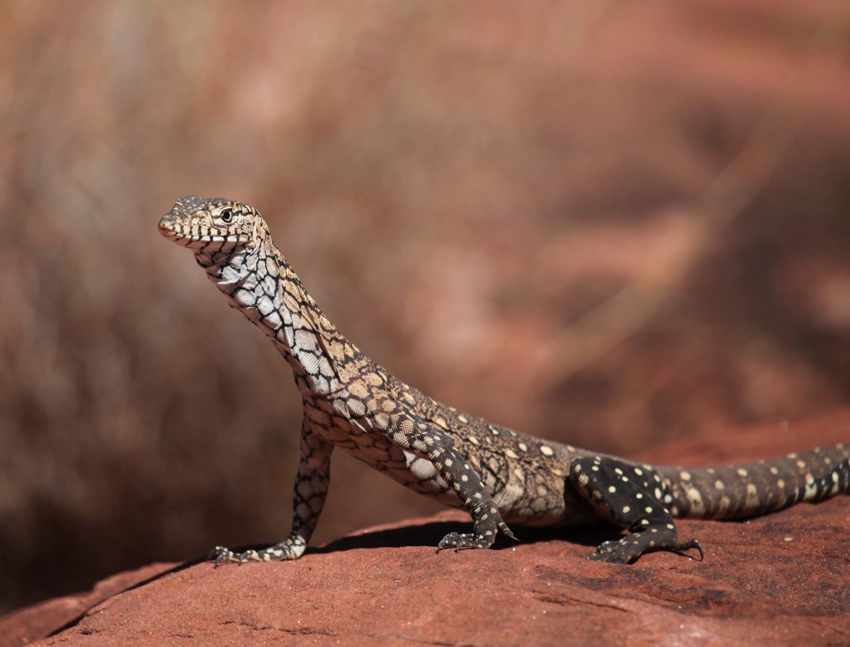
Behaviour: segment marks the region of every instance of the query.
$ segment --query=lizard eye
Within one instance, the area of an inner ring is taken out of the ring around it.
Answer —
[[[231,209],[224,209],[219,215],[220,219],[225,223],[230,223],[233,217],[233,213]]]

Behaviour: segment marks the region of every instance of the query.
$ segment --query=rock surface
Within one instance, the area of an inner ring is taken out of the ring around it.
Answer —
[[[63,628],[40,645],[115,645],[246,644],[250,642],[323,645],[599,645],[850,645],[850,502],[843,496],[815,505],[803,504],[779,513],[741,523],[680,521],[680,536],[699,538],[707,553],[703,563],[672,554],[651,554],[628,567],[586,561],[595,544],[614,535],[603,527],[550,534],[515,528],[522,544],[499,544],[500,550],[434,553],[433,547],[445,533],[462,526],[464,515],[452,511],[432,517],[367,530],[313,550],[296,562],[214,567],[208,563],[151,566],[103,581],[88,595],[57,599],[19,611],[0,621],[0,647],[22,644]],[[850,440],[850,413],[839,412],[800,423],[774,423],[746,431],[732,431],[640,456],[644,459],[686,465],[740,462]]]

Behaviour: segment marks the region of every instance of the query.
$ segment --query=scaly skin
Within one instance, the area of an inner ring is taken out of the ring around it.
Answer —
[[[473,533],[448,533],[436,548],[488,548],[500,533],[515,538],[505,522],[535,526],[573,526],[603,521],[631,531],[619,541],[604,542],[590,558],[629,564],[644,553],[658,550],[683,551],[693,548],[703,553],[697,540],[678,541],[673,517],[739,519],[764,514],[804,501],[816,501],[850,490],[850,448],[840,445],[753,464],[711,469],[682,469],[638,464],[526,435],[450,408],[406,385],[359,351],[323,314],[274,243],[264,220],[253,206],[221,198],[206,199],[190,196],[179,200],[159,224],[160,234],[193,251],[197,262],[235,308],[267,335],[290,365],[303,400],[304,415],[301,433],[301,459],[295,485],[293,523],[290,537],[268,549],[237,554],[218,546],[211,555],[217,563],[297,559],[302,555],[321,514],[328,489],[330,457],[336,446],[409,488],[451,506],[463,508],[472,516]]]

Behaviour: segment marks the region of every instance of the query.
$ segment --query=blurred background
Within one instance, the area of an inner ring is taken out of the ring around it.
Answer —
[[[277,242],[326,313],[362,350],[407,382],[460,409],[541,436],[623,455],[724,426],[805,414],[850,402],[850,5],[844,0],[732,0],[523,2],[189,3],[7,1],[0,11],[0,613],[48,596],[79,590],[121,569],[204,554],[214,545],[279,541],[289,533],[291,488],[297,463],[300,405],[289,368],[264,337],[229,309],[188,253],[158,236],[156,222],[183,195],[223,196],[250,202],[265,214]],[[433,505],[337,452],[328,502],[314,544],[360,527],[431,512]]]

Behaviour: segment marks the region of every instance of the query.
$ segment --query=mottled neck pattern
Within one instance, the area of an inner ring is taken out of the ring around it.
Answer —
[[[272,240],[267,228],[253,246],[224,246],[218,251],[200,250],[196,252],[196,261],[206,270],[208,276],[226,296],[230,304],[263,331],[272,341],[293,369],[296,383],[302,394],[312,396],[332,393],[342,389],[341,362],[345,341],[331,322],[326,318],[290,267]]]

